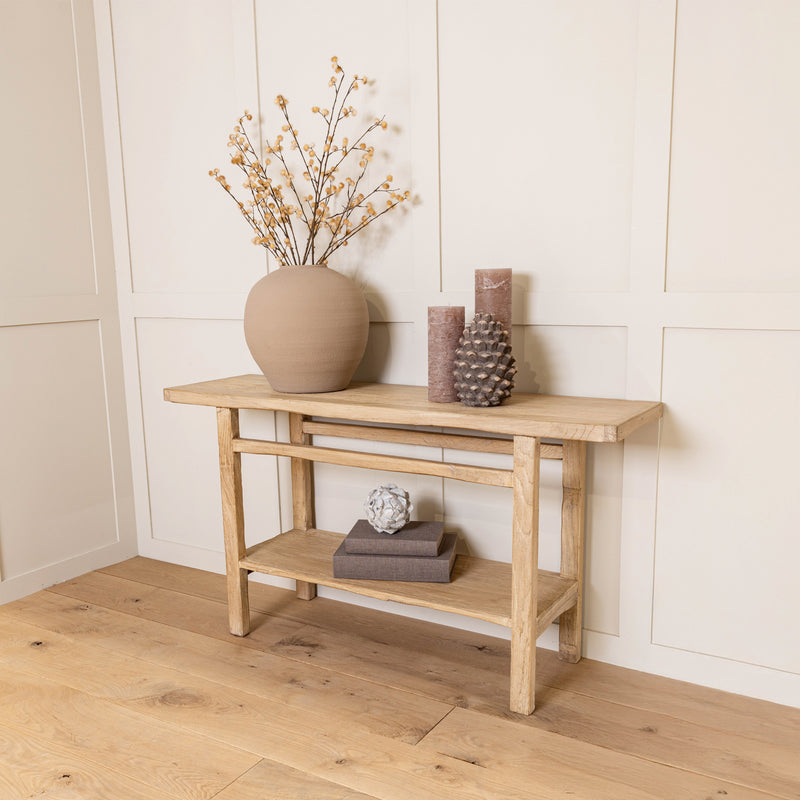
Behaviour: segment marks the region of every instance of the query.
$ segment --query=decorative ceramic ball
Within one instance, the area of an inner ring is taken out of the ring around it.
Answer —
[[[370,492],[364,506],[368,521],[376,531],[389,534],[394,534],[406,525],[410,519],[410,513],[413,508],[407,491],[393,484],[384,484]]]

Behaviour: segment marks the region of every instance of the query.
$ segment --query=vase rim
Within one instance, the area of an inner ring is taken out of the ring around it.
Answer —
[[[308,267],[327,267],[327,264],[316,263],[314,264],[281,264],[279,268],[285,268]]]

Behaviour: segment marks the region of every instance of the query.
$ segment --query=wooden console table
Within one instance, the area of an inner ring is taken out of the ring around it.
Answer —
[[[535,640],[554,620],[559,619],[559,657],[574,664],[581,656],[586,442],[616,442],[662,415],[662,403],[518,394],[496,408],[469,408],[459,404],[429,403],[426,387],[376,384],[353,384],[343,391],[321,394],[284,394],[273,391],[262,376],[246,375],[165,389],[166,401],[217,407],[217,413],[230,631],[242,637],[249,632],[248,574],[258,572],[296,579],[299,598],[314,599],[317,583],[372,597],[448,611],[500,624],[511,629],[510,710],[528,715],[534,710]],[[314,499],[311,467],[314,461],[441,477],[511,488],[513,500],[512,564],[459,555],[449,584],[335,579],[332,572],[332,556],[343,535],[314,528]],[[293,528],[252,547],[245,548],[240,453],[286,456],[291,459]],[[312,443],[313,434],[513,455],[513,469],[509,470],[320,447]],[[541,457],[562,460],[561,573],[538,570],[538,517],[539,465]],[[289,443],[240,438],[238,409],[257,409],[289,412]],[[413,426],[442,427],[445,433],[421,431]],[[561,443],[543,443],[541,438],[556,439]],[[341,421],[315,421],[314,417]]]

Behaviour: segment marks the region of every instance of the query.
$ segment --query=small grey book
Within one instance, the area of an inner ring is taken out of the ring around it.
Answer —
[[[444,535],[440,554],[433,556],[384,555],[347,553],[344,540],[333,555],[333,574],[334,578],[432,582],[449,582],[451,573],[456,557],[457,534],[449,533]]]
[[[394,534],[387,534],[375,530],[366,519],[359,519],[345,538],[345,549],[347,553],[368,554],[384,554],[418,556],[435,556],[439,554],[443,536],[443,521],[410,521],[401,530]]]

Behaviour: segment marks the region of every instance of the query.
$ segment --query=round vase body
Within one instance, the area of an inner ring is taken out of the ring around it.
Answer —
[[[346,276],[323,265],[283,266],[262,278],[252,287],[247,299],[244,315],[244,327],[246,343],[254,359],[274,390],[289,393],[312,393],[336,391],[347,386],[365,351],[369,329],[369,318],[366,302],[359,287]]]

